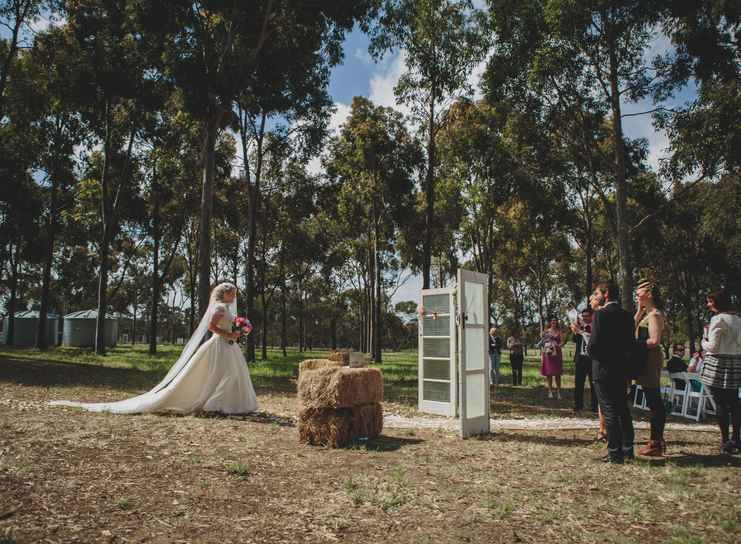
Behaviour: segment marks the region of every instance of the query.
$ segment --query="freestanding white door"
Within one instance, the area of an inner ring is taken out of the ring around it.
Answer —
[[[490,399],[489,395],[490,373],[490,361],[488,355],[488,328],[489,322],[488,299],[488,278],[485,274],[459,269],[458,274],[458,307],[460,324],[458,331],[459,386],[460,390],[459,400],[460,432],[463,438],[475,435],[490,433]]]
[[[419,316],[418,371],[419,410],[423,412],[455,417],[457,403],[456,354],[455,288],[422,290],[422,305],[424,309],[424,315]]]

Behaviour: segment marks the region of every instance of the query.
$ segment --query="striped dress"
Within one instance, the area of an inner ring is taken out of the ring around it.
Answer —
[[[720,313],[713,317],[708,328],[707,337],[703,339],[702,345],[706,353],[700,377],[700,381],[707,387],[726,389],[735,389],[741,387],[741,317],[734,314]]]

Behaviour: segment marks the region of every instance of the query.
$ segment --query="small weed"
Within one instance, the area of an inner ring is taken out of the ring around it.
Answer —
[[[250,470],[248,466],[244,464],[240,463],[229,463],[225,465],[227,472],[238,477],[240,480],[244,480],[248,478],[250,474]]]
[[[129,499],[125,498],[120,498],[122,499],[117,500],[115,504],[119,509],[124,510],[129,510],[131,506],[131,503]]]
[[[501,502],[493,497],[489,497],[481,502],[481,506],[487,510],[496,519],[502,520],[512,514],[514,507],[510,502]]]
[[[666,541],[667,544],[704,544],[705,541],[703,537],[698,535],[693,534],[683,528],[674,531],[669,537]]]
[[[1,534],[0,535],[0,544],[16,544],[16,540],[10,528],[8,528]]]
[[[199,465],[202,463],[202,459],[201,458],[197,456],[194,456],[190,458],[190,460],[191,464],[195,465]]]
[[[353,503],[354,506],[358,506],[366,502],[366,498],[363,490],[351,477],[345,482],[344,487],[345,491]]]

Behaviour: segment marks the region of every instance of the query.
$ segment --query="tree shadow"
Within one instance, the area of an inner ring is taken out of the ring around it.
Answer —
[[[129,391],[139,389],[148,389],[153,387],[165,374],[158,370],[140,370],[109,367],[63,361],[47,361],[18,359],[3,357],[0,360],[0,382],[12,383],[25,386],[52,387],[80,387],[104,388]]]
[[[239,421],[245,421],[257,423],[273,425],[281,427],[295,427],[297,422],[292,418],[278,415],[267,412],[254,412],[246,414],[224,414],[217,412],[199,412],[195,417],[206,419],[223,419]]]
[[[416,445],[424,442],[424,440],[416,438],[410,438],[381,435],[373,439],[363,440],[356,440],[346,448],[349,449],[357,449],[375,452],[388,452],[397,451],[402,448],[408,446]]]
[[[689,452],[682,452],[678,455],[673,455],[665,458],[665,464],[680,467],[726,468],[730,467],[741,468],[741,457],[717,454],[697,454]]]
[[[555,436],[540,434],[521,433],[517,432],[496,431],[487,435],[483,435],[477,438],[479,440],[489,440],[499,442],[503,442],[526,443],[553,446],[584,446],[597,443],[596,439],[588,438],[581,438],[576,436],[566,437]]]

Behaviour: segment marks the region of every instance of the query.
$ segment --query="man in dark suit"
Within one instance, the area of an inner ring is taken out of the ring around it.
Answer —
[[[574,355],[575,375],[574,412],[580,412],[583,408],[583,404],[585,383],[588,377],[590,388],[590,393],[591,408],[592,412],[597,412],[597,398],[595,393],[592,375],[592,361],[587,352],[587,346],[589,338],[591,334],[591,326],[593,315],[593,310],[589,307],[587,307],[581,312],[580,321],[571,324],[571,329],[574,335],[575,349]]]
[[[588,344],[588,353],[592,359],[592,367],[593,381],[601,409],[605,418],[608,440],[608,456],[603,460],[614,463],[623,463],[625,459],[634,459],[633,445],[634,435],[632,417],[628,406],[626,390],[627,378],[627,356],[634,338],[634,321],[632,316],[619,305],[620,293],[617,285],[612,282],[598,284],[593,295],[600,304],[600,309],[596,312],[592,325],[592,332]]]

